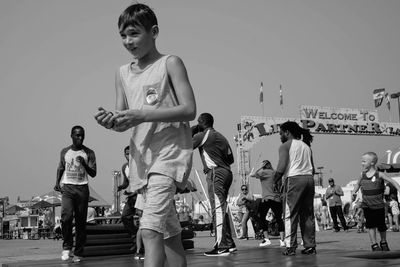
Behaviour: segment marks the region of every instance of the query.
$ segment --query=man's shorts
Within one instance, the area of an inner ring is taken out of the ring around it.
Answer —
[[[144,205],[143,206],[143,213],[140,222],[140,229],[149,229],[164,234],[164,239],[169,238],[181,233],[181,228],[176,211],[174,200],[176,189],[175,181],[171,178],[167,176],[155,173],[150,175],[147,186],[143,190]]]
[[[387,228],[385,220],[385,208],[377,209],[363,208],[366,222],[365,227],[369,229],[376,228],[377,228],[379,232],[384,232],[388,229]]]

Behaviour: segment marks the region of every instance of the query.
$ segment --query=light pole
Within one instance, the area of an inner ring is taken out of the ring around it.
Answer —
[[[399,117],[399,123],[400,121],[400,98],[399,100],[400,96],[400,92],[395,93],[391,94],[391,98],[394,99],[398,98],[397,99],[398,103]]]
[[[318,177],[318,184],[316,184],[322,187],[323,185],[323,174],[322,170],[325,168],[321,166],[316,168],[320,171],[318,173],[317,171]]]
[[[121,172],[122,171],[117,171],[115,170],[113,171],[114,183],[113,189],[114,193],[114,211],[113,215],[116,216],[117,216],[121,215],[120,210],[120,192],[118,192],[119,180],[120,180]]]

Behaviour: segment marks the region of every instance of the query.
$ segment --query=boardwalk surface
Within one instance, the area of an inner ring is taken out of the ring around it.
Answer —
[[[368,234],[358,234],[354,229],[347,233],[326,231],[317,233],[318,243],[318,255],[300,255],[300,247],[296,256],[283,256],[278,245],[278,240],[272,240],[273,245],[266,248],[258,247],[259,240],[237,241],[238,251],[228,256],[218,257],[207,257],[202,254],[212,243],[212,238],[205,232],[199,232],[195,238],[195,248],[187,251],[188,266],[195,267],[208,267],[243,266],[247,267],[262,266],[292,267],[297,266],[338,266],[342,267],[349,266],[354,267],[400,266],[400,233],[388,232],[388,238],[392,251],[388,252],[370,252]],[[131,255],[91,257],[85,258],[83,262],[77,264],[62,262],[59,257],[61,241],[43,240],[0,240],[0,262],[5,267],[15,267],[19,266],[32,267],[85,266],[89,267],[100,266],[128,266],[132,267],[143,266],[143,262],[135,261]]]

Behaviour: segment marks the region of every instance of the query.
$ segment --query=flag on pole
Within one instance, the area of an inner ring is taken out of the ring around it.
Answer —
[[[260,104],[263,104],[263,82],[261,82],[260,91],[259,100]]]
[[[280,85],[280,104],[282,108],[283,106],[283,100],[282,89],[282,85]]]
[[[390,107],[391,109],[390,104],[390,98],[388,93],[385,93],[386,103],[388,109],[390,112]]]
[[[375,106],[376,108],[380,106],[382,103],[383,99],[385,96],[385,88],[380,88],[382,89],[374,89],[373,94],[373,98],[375,102]]]

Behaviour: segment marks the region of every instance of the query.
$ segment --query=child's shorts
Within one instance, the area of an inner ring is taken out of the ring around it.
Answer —
[[[149,229],[164,234],[164,239],[169,238],[181,233],[181,228],[174,203],[174,197],[176,190],[175,181],[170,177],[156,173],[150,175],[147,186],[144,190],[143,195],[144,200],[143,213],[140,222],[140,229]]]
[[[365,227],[369,229],[373,228],[377,228],[379,232],[384,232],[388,229],[387,228],[385,221],[385,208],[377,209],[364,208],[363,207],[365,220],[366,220]]]

